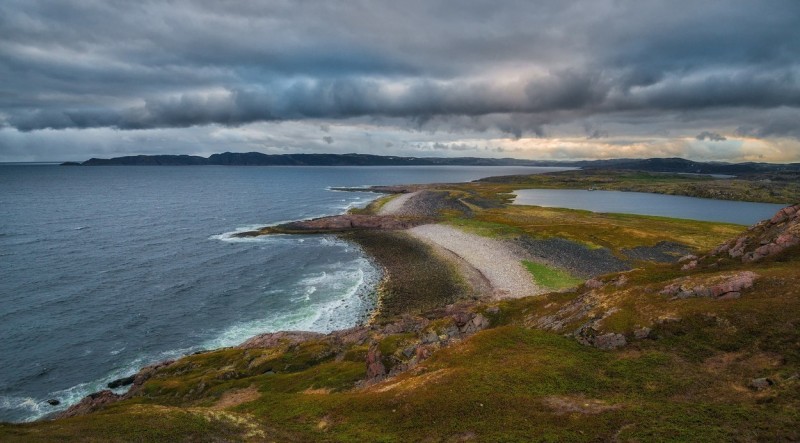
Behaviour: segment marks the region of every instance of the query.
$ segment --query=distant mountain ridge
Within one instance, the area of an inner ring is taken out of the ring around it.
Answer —
[[[240,153],[224,152],[206,157],[185,155],[143,155],[118,157],[107,159],[93,158],[84,162],[67,162],[62,165],[77,166],[110,166],[115,165],[138,166],[190,166],[213,165],[240,166],[414,166],[447,165],[472,166],[545,166],[578,167],[590,169],[625,169],[660,172],[715,174],[742,174],[763,172],[800,171],[800,163],[785,164],[697,162],[679,158],[622,159],[567,161],[537,160],[527,160],[507,158],[456,157],[452,158],[387,156],[351,153],[347,154],[265,154],[256,152]]]

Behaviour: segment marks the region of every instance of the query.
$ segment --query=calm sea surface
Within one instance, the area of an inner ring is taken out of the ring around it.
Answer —
[[[480,167],[77,167],[0,165],[0,421],[27,421],[64,408],[89,393],[104,388],[108,381],[134,373],[141,366],[200,350],[235,345],[258,333],[289,329],[325,331],[353,326],[372,307],[373,291],[380,274],[356,247],[329,236],[282,236],[242,240],[230,239],[230,233],[279,222],[339,213],[377,198],[377,194],[328,191],[329,186],[446,182],[467,181],[487,176],[532,173],[560,168]],[[53,397],[63,403],[56,408],[45,403]]]
[[[730,201],[634,192],[573,190],[526,189],[515,191],[514,204],[589,210],[595,212],[639,214],[749,225],[770,217],[786,205],[776,204]]]

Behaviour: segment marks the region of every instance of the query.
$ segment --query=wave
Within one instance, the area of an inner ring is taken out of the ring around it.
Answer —
[[[16,422],[31,422],[42,418],[48,415],[63,411],[90,394],[108,388],[106,384],[112,381],[135,373],[145,366],[158,362],[188,355],[204,348],[197,346],[177,349],[142,356],[132,360],[103,376],[95,380],[78,384],[65,389],[53,391],[41,398],[18,396],[0,396],[0,410],[7,410],[12,414],[3,414],[3,416],[13,416],[12,420]],[[111,391],[121,395],[130,388],[126,386]],[[56,399],[61,403],[55,406],[48,404],[49,399]]]
[[[224,330],[215,337],[203,343],[202,348],[210,349],[233,346],[259,334],[288,330],[299,330],[325,333],[354,326],[360,322],[374,307],[374,289],[381,276],[379,270],[366,259],[361,258],[352,263],[353,267],[308,275],[298,281],[290,287],[283,290],[269,290],[264,293],[277,297],[285,296],[294,303],[286,311],[272,313],[264,318],[236,324]],[[347,266],[341,262],[338,266]]]
[[[269,236],[247,237],[236,237],[236,235],[244,232],[255,231],[265,227],[276,226],[282,224],[288,223],[291,221],[282,221],[269,224],[255,224],[247,225],[235,228],[233,231],[226,232],[209,236],[208,240],[217,240],[232,243],[256,243],[265,242],[272,238],[278,238],[281,236]]]

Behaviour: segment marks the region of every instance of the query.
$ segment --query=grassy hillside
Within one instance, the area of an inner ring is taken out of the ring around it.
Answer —
[[[390,271],[384,311],[376,324],[323,336],[269,336],[243,346],[189,356],[155,370],[124,399],[71,418],[22,425],[0,424],[1,441],[276,441],[389,442],[488,441],[800,441],[800,245],[790,243],[800,236],[798,216],[747,231],[741,226],[637,216],[599,215],[581,211],[500,206],[495,184],[448,187],[449,196],[472,208],[469,215],[442,212],[441,220],[478,233],[515,242],[522,238],[544,241],[555,238],[579,245],[578,251],[607,250],[607,256],[636,268],[600,275],[575,286],[563,267],[531,263],[532,273],[544,273],[561,292],[499,302],[474,301],[455,271],[426,247],[401,234],[357,233],[358,241]],[[632,248],[652,248],[664,241],[679,243],[696,254],[677,263],[657,263],[629,258]]]

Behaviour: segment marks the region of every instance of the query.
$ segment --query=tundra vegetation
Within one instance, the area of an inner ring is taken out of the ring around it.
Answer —
[[[570,172],[526,177],[498,178],[463,184],[381,189],[388,192],[428,192],[424,217],[531,252],[526,268],[547,292],[519,299],[483,298],[454,261],[403,232],[403,226],[337,224],[333,231],[359,244],[384,268],[386,277],[379,290],[379,309],[368,324],[326,335],[308,333],[264,334],[239,346],[193,355],[142,370],[127,395],[101,394],[71,409],[63,418],[32,423],[0,425],[0,441],[492,441],[800,441],[800,239],[800,205],[792,206],[753,227],[675,219],[508,205],[509,191],[523,187],[576,187],[702,194],[768,201],[797,200],[796,184],[761,189],[735,180],[632,172],[588,174]],[[389,196],[358,212],[366,217],[379,212]],[[313,232],[325,232],[317,222]]]

